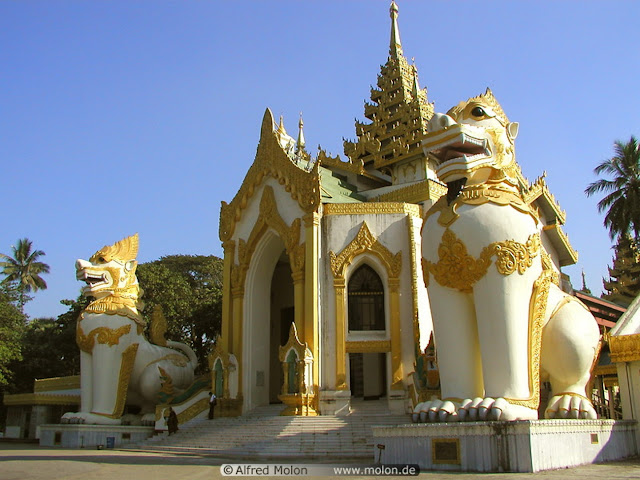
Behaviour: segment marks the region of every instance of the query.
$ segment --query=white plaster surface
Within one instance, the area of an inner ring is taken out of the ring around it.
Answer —
[[[86,425],[42,425],[40,428],[40,446],[60,446],[68,448],[84,448],[102,446],[107,447],[107,438],[112,437],[114,440],[114,447],[117,448],[126,444],[140,442],[148,438],[154,434],[154,427],[128,426]],[[61,443],[55,444],[55,436],[57,432],[61,435]],[[129,434],[129,438],[122,438]]]
[[[373,426],[374,445],[385,444],[384,463],[394,464],[407,463],[420,465],[421,469],[486,472],[534,472],[626,458],[637,455],[635,435],[637,423],[633,421],[592,420],[541,420],[537,421],[425,424],[402,425],[393,427]],[[433,440],[456,439],[460,445],[460,463],[451,462],[439,463],[433,460],[432,449]]]

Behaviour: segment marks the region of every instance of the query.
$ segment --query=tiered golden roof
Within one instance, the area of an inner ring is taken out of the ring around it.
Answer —
[[[397,5],[393,2],[390,9],[392,22],[389,55],[387,63],[382,67],[377,82],[377,88],[371,87],[371,103],[365,101],[365,117],[372,122],[367,124],[356,121],[356,132],[358,139],[354,142],[344,141],[344,151],[354,165],[363,162],[366,167],[370,165],[378,169],[403,161],[423,157],[421,142],[427,130],[427,125],[434,112],[433,104],[428,103],[426,88],[420,90],[416,66],[409,64],[403,54],[397,22],[398,12]]]
[[[609,292],[602,297],[608,300],[626,306],[628,306],[640,292],[640,253],[636,244],[630,236],[625,235],[620,237],[615,248],[615,256],[613,264],[613,268],[608,268],[610,277],[609,281],[603,281],[604,288]]]

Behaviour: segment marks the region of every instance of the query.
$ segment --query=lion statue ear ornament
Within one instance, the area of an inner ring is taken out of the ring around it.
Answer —
[[[446,114],[434,114],[422,146],[425,154],[437,164],[436,174],[449,190],[426,214],[422,232],[423,269],[431,306],[438,359],[442,398],[417,404],[413,413],[414,421],[438,422],[492,420],[537,420],[540,403],[540,381],[550,381],[553,394],[544,409],[545,418],[573,418],[596,419],[597,415],[585,391],[597,355],[600,334],[595,318],[581,302],[559,288],[559,270],[542,243],[542,223],[538,209],[525,200],[520,181],[523,177],[516,162],[514,141],[518,133],[518,123],[510,122],[491,91],[460,103]]]
[[[61,422],[109,425],[121,425],[125,404],[137,405],[142,409],[138,423],[151,425],[155,423],[155,408],[159,397],[166,394],[168,384],[176,394],[186,390],[194,382],[194,371],[198,363],[195,353],[187,344],[165,340],[166,322],[161,312],[153,312],[151,329],[153,344],[144,335],[146,323],[141,314],[142,304],[140,298],[142,294],[136,275],[139,237],[135,234],[99,250],[87,260],[76,260],[76,278],[86,283],[81,293],[92,300],[81,313],[77,322],[76,341],[80,349],[81,373],[81,406],[79,412],[70,412],[63,415]]]

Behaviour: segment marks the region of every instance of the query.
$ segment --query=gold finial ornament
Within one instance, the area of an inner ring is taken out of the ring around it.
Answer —
[[[113,260],[118,260],[122,262],[127,262],[136,259],[138,253],[139,243],[139,238],[138,233],[123,239],[110,246],[105,246],[94,254],[89,261],[93,263],[107,263]]]
[[[399,30],[397,22],[398,14],[399,9],[395,1],[392,1],[390,8],[390,16],[392,20],[391,34],[390,43],[390,55],[395,56],[402,55],[402,49],[400,37]]]

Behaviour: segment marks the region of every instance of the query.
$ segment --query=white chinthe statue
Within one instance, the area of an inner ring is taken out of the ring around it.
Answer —
[[[423,267],[433,318],[441,384],[442,398],[418,404],[414,410],[414,421],[532,420],[538,418],[541,380],[550,382],[553,392],[545,411],[546,418],[598,418],[585,390],[598,348],[599,332],[595,319],[584,305],[558,288],[558,273],[541,242],[542,225],[537,210],[524,200],[518,178],[521,174],[515,160],[514,143],[519,124],[509,122],[490,90],[484,94],[461,103],[446,114],[435,114],[429,125],[429,133],[423,142],[423,151],[438,162],[436,173],[449,191],[427,212],[422,234]]]
[[[149,342],[144,335],[145,322],[139,311],[141,293],[135,273],[137,265],[138,234],[119,241],[111,246],[105,246],[87,261],[78,259],[76,263],[77,278],[87,284],[81,292],[92,299],[77,321],[76,340],[81,352],[81,407],[79,412],[67,413],[62,417],[62,423],[77,423],[111,425],[120,425],[125,403],[141,406],[141,424],[151,424],[155,422],[155,407],[159,393],[185,389],[193,382],[197,360],[195,354],[187,345],[165,340],[163,328],[152,321],[150,332],[155,345]]]

